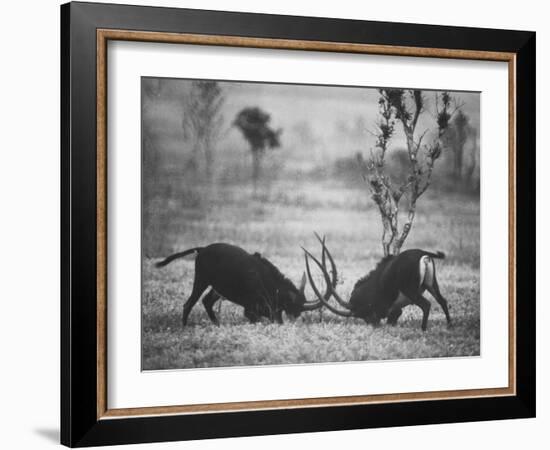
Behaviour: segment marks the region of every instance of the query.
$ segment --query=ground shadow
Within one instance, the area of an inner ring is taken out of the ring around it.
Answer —
[[[38,435],[51,442],[58,444],[60,441],[60,433],[59,429],[55,428],[38,428],[40,429],[35,429],[34,432]]]

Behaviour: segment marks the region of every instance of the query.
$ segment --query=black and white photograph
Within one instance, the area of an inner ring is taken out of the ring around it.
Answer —
[[[293,84],[220,80],[141,77],[142,241],[142,370],[325,363],[451,357],[475,357],[480,355],[480,93],[410,87],[371,87]]]
[[[448,4],[433,0],[378,2],[320,2],[231,0],[102,0],[80,1],[33,0],[5,3],[2,28],[2,202],[2,426],[1,449],[96,448],[214,450],[371,450],[466,450],[489,446],[502,450],[516,450],[548,441],[550,425],[550,337],[547,275],[550,271],[550,134],[543,131],[550,118],[550,36],[546,3],[529,0],[514,5],[470,0]]]

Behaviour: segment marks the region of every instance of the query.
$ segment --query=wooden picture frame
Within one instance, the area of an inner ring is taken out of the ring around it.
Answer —
[[[535,194],[535,33],[531,32],[374,22],[85,3],[69,3],[61,7],[61,198],[62,210],[61,225],[61,443],[70,446],[81,446],[352,429],[360,428],[535,417]],[[509,297],[509,382],[506,388],[340,397],[313,398],[155,407],[111,410],[107,405],[106,322],[107,227],[106,222],[107,121],[106,114],[107,44],[108,40],[117,40],[335,52],[502,61],[508,63],[509,81]]]

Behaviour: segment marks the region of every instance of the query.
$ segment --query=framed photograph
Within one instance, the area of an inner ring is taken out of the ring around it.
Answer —
[[[535,33],[531,32],[70,2],[61,7],[61,168],[62,236],[61,359],[61,442],[67,446],[84,446],[535,417]]]

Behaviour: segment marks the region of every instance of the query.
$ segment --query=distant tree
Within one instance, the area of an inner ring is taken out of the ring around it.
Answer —
[[[464,153],[465,145],[473,130],[472,129],[469,118],[462,110],[459,110],[449,125],[445,138],[446,143],[453,153],[453,173],[455,180],[463,180],[464,175]]]
[[[159,79],[151,78],[144,78],[142,82],[142,100],[141,104],[142,112],[142,125],[141,129],[142,135],[142,154],[144,171],[147,176],[145,177],[146,183],[152,186],[157,182],[161,164],[161,154],[156,144],[156,132],[152,118],[158,108],[161,89],[161,84]],[[145,189],[146,193],[152,189]]]
[[[218,82],[207,80],[192,81],[191,89],[188,95],[184,96],[184,110],[182,124],[184,135],[184,139],[192,144],[192,156],[189,162],[192,165],[197,166],[200,152],[204,155],[206,172],[209,177],[211,175],[213,167],[214,152],[213,148],[216,140],[219,136],[223,123],[222,107],[225,100],[222,89]]]
[[[301,147],[307,147],[311,148],[319,144],[319,139],[316,134],[310,122],[306,120],[299,120],[292,125],[291,133],[296,137],[298,142]]]
[[[448,93],[435,94],[436,122],[435,132],[428,143],[424,142],[429,129],[417,136],[416,129],[420,115],[424,112],[426,100],[422,90],[379,89],[379,120],[374,134],[376,138],[375,147],[371,151],[370,157],[365,161],[360,153],[358,158],[363,170],[363,176],[368,185],[373,199],[378,207],[383,225],[382,244],[385,255],[398,254],[410,231],[415,217],[417,201],[429,187],[435,162],[440,157],[443,145],[442,141],[454,111],[459,108]],[[401,124],[406,140],[409,169],[406,181],[395,183],[388,172],[386,164],[386,158],[390,142],[395,133],[397,124]],[[399,221],[400,208],[406,210],[406,218],[401,228]],[[408,201],[408,206],[404,208],[402,201],[404,195]]]
[[[334,129],[335,137],[337,139],[341,146],[347,146],[351,148],[358,148],[364,140],[368,128],[365,119],[362,115],[357,115],[354,117],[342,117],[336,121]]]
[[[476,127],[472,126],[470,128],[470,133],[472,142],[471,151],[470,161],[465,174],[464,179],[464,183],[468,185],[471,189],[475,190],[479,190],[479,176],[475,177],[474,175],[479,167],[479,152],[478,131]]]
[[[271,118],[269,114],[256,107],[248,107],[240,111],[237,115],[233,123],[242,133],[244,137],[249,143],[252,156],[253,168],[252,177],[253,175],[254,189],[256,190],[258,180],[261,175],[261,161],[265,153],[266,149],[273,149],[281,146],[280,137],[282,133],[282,129],[273,130],[269,125]]]
[[[142,195],[143,201],[142,205],[143,245],[147,252],[155,253],[164,247],[166,243],[166,227],[168,222],[167,193],[171,187],[163,175],[163,156],[162,147],[158,145],[161,134],[155,119],[163,107],[164,84],[160,78],[144,78],[142,80],[141,100],[142,116],[141,126],[142,140],[142,164],[143,176]]]

